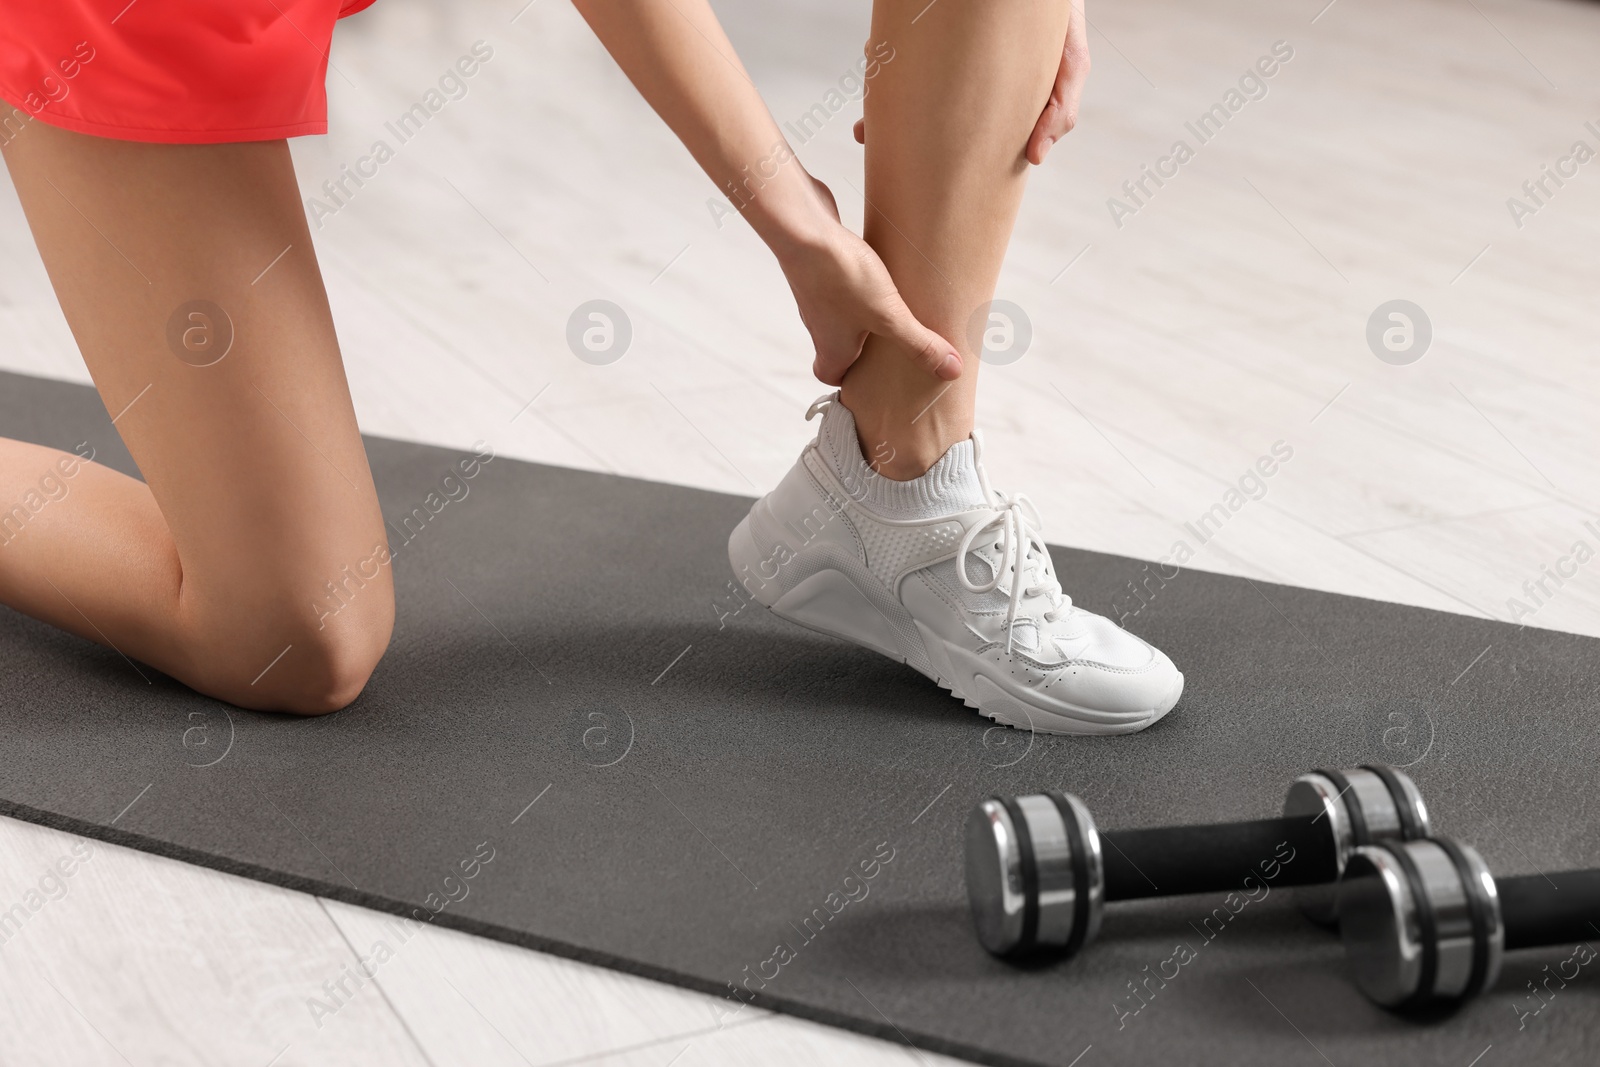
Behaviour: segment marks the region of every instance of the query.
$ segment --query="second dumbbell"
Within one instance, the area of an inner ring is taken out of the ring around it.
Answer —
[[[1275,887],[1335,884],[1353,848],[1383,840],[1412,840],[1429,834],[1427,810],[1414,784],[1400,771],[1377,765],[1342,771],[1320,771],[1300,776],[1292,784],[1280,819],[1100,832],[1084,802],[1067,792],[988,798],[974,807],[966,826],[966,883],[978,940],[992,953],[1003,956],[1072,955],[1096,936],[1106,902],[1233,890],[1262,863],[1269,865]],[[1323,922],[1333,916],[1327,897],[1307,901],[1307,914]]]
[[[1504,951],[1588,942],[1600,924],[1600,869],[1549,872],[1502,878],[1492,877],[1480,855],[1473,848],[1441,838],[1400,843],[1391,841],[1357,850],[1340,885],[1341,934],[1356,983],[1375,1002],[1399,1010],[1467,1000],[1496,983]]]

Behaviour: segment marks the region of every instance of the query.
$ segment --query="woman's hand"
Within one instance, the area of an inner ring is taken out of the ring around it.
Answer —
[[[1051,94],[1025,147],[1025,155],[1029,162],[1036,165],[1042,164],[1047,153],[1056,140],[1072,130],[1076,124],[1083,87],[1091,68],[1086,32],[1087,26],[1083,0],[1072,0],[1070,17],[1062,58]],[[858,143],[866,144],[864,119],[855,122],[854,135]]]
[[[916,363],[941,380],[953,380],[961,376],[961,356],[947,340],[922,325],[905,304],[881,259],[866,242],[842,225],[830,189],[812,177],[818,200],[818,214],[808,238],[775,249],[815,348],[814,375],[825,384],[837,386],[859,355],[869,332],[890,338]]]
[[[625,4],[599,0],[574,0],[575,6],[640,91],[778,257],[815,346],[815,375],[826,384],[839,385],[871,332],[891,339],[916,363],[940,378],[953,379],[960,375],[961,357],[948,341],[921,325],[905,304],[882,261],[866,243],[841,224],[832,194],[801,167],[736,55],[707,0],[638,0]]]
[[[1041,164],[1054,142],[1072,130],[1076,123],[1082,90],[1091,66],[1086,34],[1087,24],[1083,0],[1073,0],[1062,59],[1051,94],[1026,147],[1026,158],[1035,165]]]

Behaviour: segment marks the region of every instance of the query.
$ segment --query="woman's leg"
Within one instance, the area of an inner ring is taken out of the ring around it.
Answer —
[[[958,346],[966,368],[956,383],[938,382],[896,350],[890,340],[873,334],[842,384],[842,399],[855,418],[864,455],[892,457],[874,464],[882,475],[901,480],[917,477],[973,429],[978,353],[969,335],[972,316],[991,299],[1026,181],[1025,146],[1049,96],[1061,60],[1070,12],[1065,0],[875,0],[871,40],[893,47],[893,59],[881,65],[865,97],[867,240],[884,261],[907,304],[920,321]]]
[[[384,526],[355,419],[327,301],[284,141],[208,146],[150,145],[88,137],[31,121],[3,152],[55,292],[105,404],[146,482],[36,446],[0,439],[0,602],[142,661],[210,695],[247,707],[308,713],[332,711],[356,697],[388,643],[394,614]],[[232,347],[219,362],[202,367],[206,322],[186,316],[195,301],[210,301],[232,321]]]
[[[757,502],[729,538],[729,560],[745,591],[780,617],[854,642],[918,669],[989,719],[1034,733],[1119,734],[1142,730],[1165,715],[1181,697],[1183,677],[1167,656],[1108,620],[1075,606],[1063,592],[1029,510],[992,494],[983,477],[976,444],[960,445],[972,432],[978,353],[968,329],[975,312],[989,303],[1022,194],[1028,143],[1061,72],[1075,79],[1067,64],[1068,0],[876,0],[870,56],[880,64],[866,99],[867,237],[914,315],[960,348],[964,363],[961,379],[945,385],[876,334],[843,379],[841,405],[824,405],[816,439],[777,488]],[[1076,87],[1067,83],[1061,102],[1072,107]]]

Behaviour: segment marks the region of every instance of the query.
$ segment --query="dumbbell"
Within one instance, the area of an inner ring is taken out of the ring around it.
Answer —
[[[1600,868],[1494,879],[1475,849],[1443,838],[1401,842],[1387,841],[1355,850],[1339,888],[1340,932],[1356,985],[1374,1002],[1401,1010],[1469,999],[1496,982],[1504,951],[1593,940],[1600,927]]]
[[[1300,776],[1291,784],[1280,819],[1100,832],[1086,805],[1076,796],[1060,792],[983,799],[970,813],[965,829],[966,887],[979,941],[993,954],[1012,958],[1046,953],[1070,957],[1097,935],[1105,902],[1233,890],[1259,865],[1277,867],[1267,881],[1280,886],[1334,885],[1353,849],[1378,840],[1426,838],[1430,829],[1426,808],[1414,784],[1402,773],[1386,766],[1371,765],[1343,771],[1318,771]],[[1334,898],[1331,892],[1301,901],[1308,915],[1321,922],[1333,918]],[[1284,845],[1293,850],[1288,861],[1277,850]]]

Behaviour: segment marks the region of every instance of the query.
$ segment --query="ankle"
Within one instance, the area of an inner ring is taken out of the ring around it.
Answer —
[[[856,416],[856,432],[863,459],[875,473],[890,480],[907,481],[921,477],[945,455],[951,446],[971,435],[971,422],[959,427],[948,418],[935,418],[935,413],[929,410],[923,419],[908,425],[904,419],[888,419]]]
[[[899,435],[893,438],[874,428],[880,424],[869,422],[864,430],[857,426],[851,410],[841,402],[827,407],[817,438],[817,446],[830,470],[856,505],[885,518],[925,519],[982,506],[986,496],[976,464],[976,443],[969,438],[947,444],[918,427],[915,434],[906,434],[903,419],[900,427],[888,427]]]
[[[909,481],[921,477],[937,463],[949,446],[939,446],[927,441],[903,442],[897,447],[884,438],[873,438],[864,431],[858,431],[863,456],[876,474],[893,481]]]

